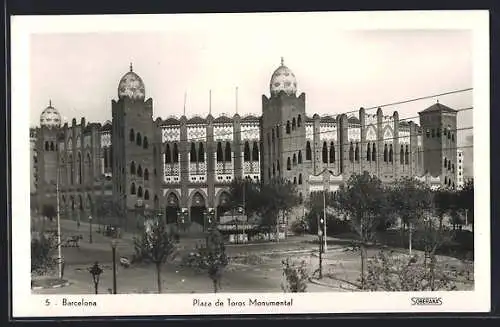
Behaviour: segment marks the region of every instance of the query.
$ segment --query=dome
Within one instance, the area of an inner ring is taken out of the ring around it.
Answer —
[[[43,126],[50,128],[55,128],[60,127],[61,123],[61,116],[57,110],[53,107],[52,106],[51,101],[49,101],[49,106],[45,109],[43,111],[40,116],[40,125]]]
[[[133,70],[132,63],[130,66],[130,71],[125,74],[121,79],[119,83],[118,90],[118,95],[119,99],[127,97],[132,100],[144,100],[145,96],[145,87],[141,77],[136,74]]]
[[[293,72],[286,66],[284,64],[283,58],[281,58],[281,66],[276,69],[272,75],[270,83],[270,90],[271,96],[278,95],[280,91],[284,91],[288,95],[295,95],[297,91],[297,83],[296,78]]]

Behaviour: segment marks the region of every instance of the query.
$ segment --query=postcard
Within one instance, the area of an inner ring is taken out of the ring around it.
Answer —
[[[487,11],[404,11],[398,12],[324,12],[282,13],[64,16],[14,16],[11,21],[12,59],[12,217],[9,228],[12,236],[11,280],[13,317],[49,317],[324,313],[483,312],[490,311],[489,86],[489,24]]]

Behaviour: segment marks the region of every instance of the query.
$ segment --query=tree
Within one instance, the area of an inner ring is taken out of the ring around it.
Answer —
[[[118,221],[120,217],[125,217],[125,213],[122,204],[116,201],[112,196],[106,195],[102,195],[95,198],[94,213],[96,216],[98,223],[100,223],[104,220],[112,224],[119,225]]]
[[[51,222],[57,215],[57,211],[54,205],[50,204],[44,204],[42,207],[42,216],[45,217],[47,217]]]
[[[212,227],[204,245],[197,248],[197,253],[195,256],[196,260],[194,264],[197,269],[207,272],[210,279],[211,279],[215,294],[220,288],[220,282],[224,269],[229,264],[229,259],[225,251],[224,239],[220,233],[216,228]]]
[[[367,256],[367,245],[375,240],[376,230],[385,213],[387,213],[387,196],[384,188],[380,180],[375,176],[370,175],[367,171],[362,174],[353,174],[349,179],[345,185],[341,185],[338,191],[336,192],[335,205],[338,210],[348,216],[352,228],[357,234],[359,239],[357,246],[360,250],[361,260],[361,284],[364,289],[365,283],[365,271]]]
[[[425,213],[428,212],[432,205],[432,196],[430,188],[425,184],[412,178],[406,178],[399,179],[390,189],[389,194],[389,205],[392,210],[389,211],[399,216],[401,220],[401,227],[402,245],[404,245],[404,232],[408,226],[409,248],[410,256],[412,251],[412,227],[415,225],[416,221],[422,219]]]
[[[428,211],[425,215],[424,219],[418,222],[417,230],[419,230],[419,241],[422,243],[424,251],[424,268],[429,270],[430,290],[436,290],[436,270],[437,262],[436,251],[445,244],[450,242],[453,238],[453,231],[450,231],[445,222],[446,215],[455,210],[454,206],[456,202],[455,198],[456,194],[448,189],[443,188],[432,191],[433,206],[432,210]]]
[[[283,179],[275,179],[269,183],[260,185],[260,211],[259,213],[262,218],[260,226],[269,229],[276,228],[276,236],[278,240],[278,229],[279,217],[284,217],[289,214],[291,210],[299,204],[301,200],[297,193],[296,186],[289,182]]]
[[[167,229],[166,223],[161,219],[156,219],[156,217],[152,217],[146,220],[148,221],[147,227],[143,231],[141,237],[137,238],[134,238],[135,254],[133,261],[136,262],[154,263],[157,275],[157,283],[158,293],[162,293],[161,276],[161,269],[163,264],[174,259],[177,254],[177,247],[174,237]]]
[[[58,243],[57,242],[57,234],[51,233],[41,232],[38,236],[31,239],[31,269],[32,273],[40,274],[42,275],[47,273],[51,271],[56,266],[57,262],[56,252]]]
[[[260,186],[259,184],[247,179],[236,179],[231,183],[229,192],[230,194],[230,207],[235,208],[240,206],[244,207],[245,213],[250,216],[259,212],[261,199]]]

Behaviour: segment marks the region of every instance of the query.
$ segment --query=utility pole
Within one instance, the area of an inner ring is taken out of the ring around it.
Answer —
[[[326,254],[327,248],[327,226],[326,207],[326,190],[324,190],[323,195],[323,213],[324,225],[323,223],[324,229],[324,245],[323,250]]]
[[[319,246],[319,279],[322,279],[322,254],[323,250],[322,248],[323,244],[322,239],[322,227],[320,215],[318,214],[318,228]]]

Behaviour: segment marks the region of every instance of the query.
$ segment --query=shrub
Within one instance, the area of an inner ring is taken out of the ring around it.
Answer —
[[[440,266],[435,262],[428,262],[424,259],[418,256],[410,257],[406,255],[393,252],[380,251],[373,259],[369,260],[365,285],[365,289],[371,291],[429,291],[444,290],[448,291],[455,290],[456,286],[451,277],[450,273]]]
[[[299,220],[294,220],[291,226],[291,231],[295,234],[303,235],[308,229],[308,225],[306,221],[301,219]]]
[[[52,271],[55,267],[57,263],[57,259],[55,256],[55,251],[57,248],[57,240],[55,236],[51,234],[40,233],[39,237],[32,238],[31,243],[31,269],[32,273],[43,275],[48,273]]]
[[[282,290],[285,292],[290,292],[294,293],[301,292],[306,292],[307,286],[307,281],[309,277],[309,274],[306,267],[307,267],[306,263],[303,259],[300,263],[296,262],[290,262],[290,258],[286,258],[288,259],[282,261],[283,271],[283,275],[285,279],[281,286]]]

